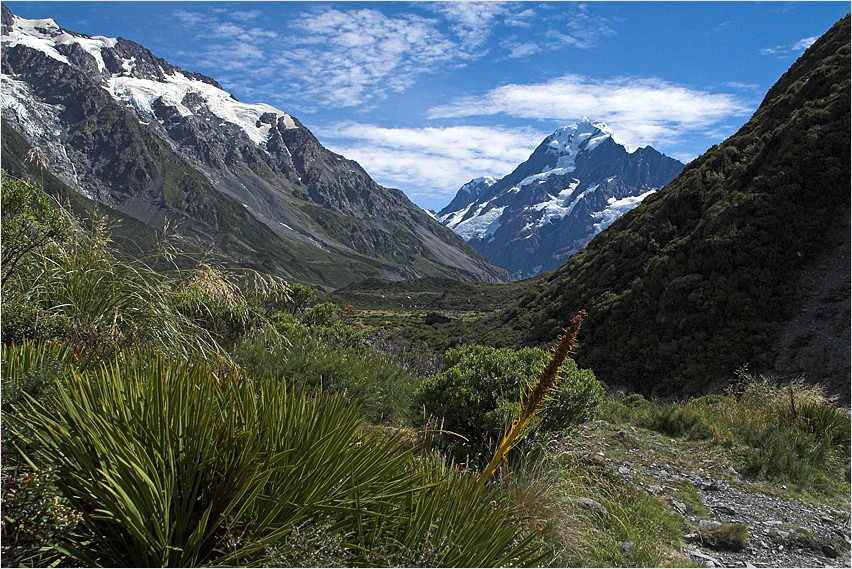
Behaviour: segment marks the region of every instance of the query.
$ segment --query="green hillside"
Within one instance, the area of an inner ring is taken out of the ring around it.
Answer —
[[[800,285],[804,272],[833,248],[849,248],[848,223],[850,200],[850,24],[848,16],[837,23],[796,62],[768,93],[757,112],[736,134],[690,163],[677,179],[624,216],[544,281],[531,289],[517,305],[500,316],[504,336],[518,343],[536,344],[550,342],[579,308],[590,311],[577,359],[579,366],[592,368],[601,380],[646,392],[671,393],[696,390],[704,383],[732,378],[735,370],[747,363],[753,371],[772,369],[775,354],[772,349],[781,326],[791,320],[805,291]],[[848,326],[849,278],[836,294],[845,297],[846,311],[833,316]],[[848,384],[848,362],[844,373],[836,380]]]

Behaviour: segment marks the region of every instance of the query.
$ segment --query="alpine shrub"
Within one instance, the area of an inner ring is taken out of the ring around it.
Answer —
[[[447,350],[442,370],[422,384],[415,395],[415,404],[418,412],[427,417],[433,417],[449,436],[444,438],[445,448],[460,459],[486,455],[492,444],[500,439],[506,426],[517,412],[523,394],[531,389],[549,358],[548,353],[541,349],[527,348],[518,351],[473,345],[465,345]],[[568,359],[559,369],[560,378],[553,393],[533,423],[531,437],[559,431],[586,421],[592,417],[603,396],[603,388],[590,370],[579,370],[573,360]]]

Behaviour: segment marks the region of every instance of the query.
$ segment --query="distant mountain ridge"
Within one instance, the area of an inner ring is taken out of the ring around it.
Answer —
[[[680,162],[661,154],[649,146],[629,152],[626,146],[605,123],[592,121],[585,117],[572,125],[558,130],[543,140],[527,160],[502,179],[480,178],[463,185],[451,202],[435,216],[486,256],[491,262],[508,270],[517,278],[526,278],[556,268],[587,244],[592,237],[610,225],[615,219],[674,178],[685,166]]]
[[[358,164],[327,150],[295,117],[266,104],[242,104],[209,77],[185,71],[157,57],[141,45],[120,38],[92,37],[61,29],[52,19],[29,20],[18,17],[3,5],[2,119],[31,145],[44,149],[52,172],[76,191],[160,230],[168,221],[178,236],[197,246],[209,247],[234,263],[252,266],[298,280],[338,287],[369,276],[397,278],[433,276],[501,282],[510,278],[407,199],[402,192],[378,186]]]

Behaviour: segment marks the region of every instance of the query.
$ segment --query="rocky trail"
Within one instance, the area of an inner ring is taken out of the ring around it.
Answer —
[[[684,535],[683,555],[694,563],[711,567],[850,567],[850,515],[849,500],[819,501],[798,497],[783,484],[751,479],[737,471],[726,450],[705,442],[670,438],[660,433],[629,427],[624,429],[603,421],[594,421],[583,426],[581,432],[562,453],[565,458],[595,464],[620,480],[656,497],[667,505],[674,515],[682,516],[692,529]]]

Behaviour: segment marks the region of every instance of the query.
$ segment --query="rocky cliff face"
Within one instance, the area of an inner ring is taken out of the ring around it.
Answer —
[[[327,150],[298,119],[269,105],[240,103],[211,78],[182,70],[158,58],[141,45],[119,38],[89,37],[62,29],[52,20],[25,20],[3,7],[2,118],[31,144],[46,151],[51,171],[76,191],[159,229],[168,221],[185,238],[212,245],[234,261],[259,267],[273,250],[297,248],[299,263],[310,262],[312,253],[329,266],[338,258],[340,267],[332,282],[345,285],[347,271],[358,264],[349,281],[374,273],[395,278],[431,275],[451,276],[465,280],[505,281],[509,275],[493,266],[399,192],[377,185],[359,165]],[[237,254],[226,245],[241,224],[245,233],[263,237],[245,245],[250,255]],[[295,278],[306,275],[298,266],[279,261],[273,269]]]
[[[556,131],[542,142],[528,159],[507,176],[499,180],[487,179],[474,180],[461,188],[452,202],[438,213],[438,219],[457,233],[495,264],[509,270],[518,279],[556,268],[587,244],[592,237],[607,227],[624,212],[641,203],[642,199],[672,180],[683,169],[683,164],[646,146],[631,153],[605,124],[584,118],[573,125]]]

